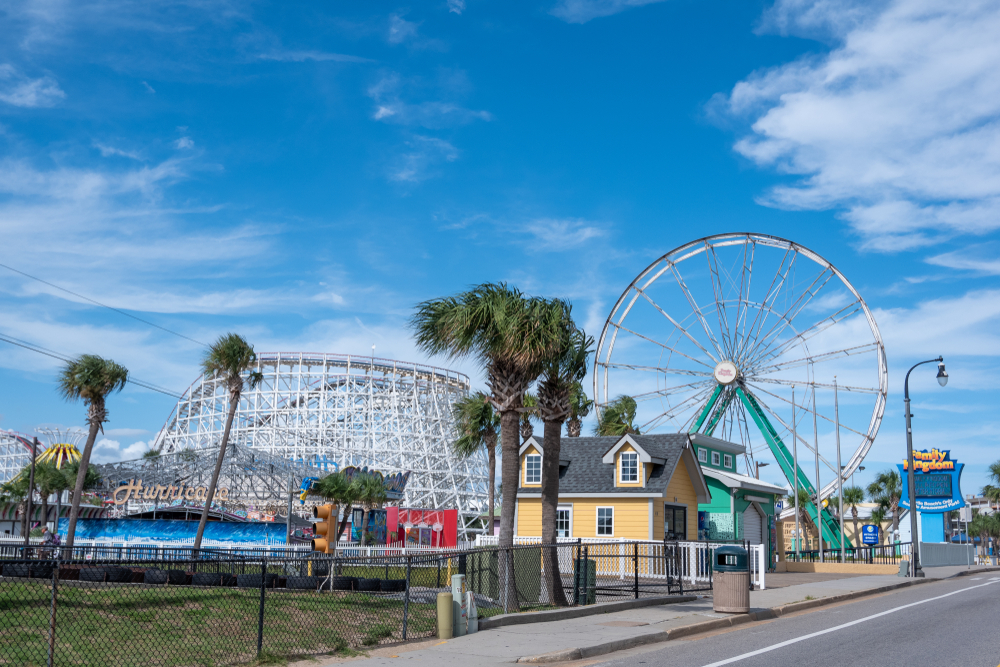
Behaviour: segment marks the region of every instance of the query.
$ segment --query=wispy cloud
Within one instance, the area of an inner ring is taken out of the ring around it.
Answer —
[[[116,147],[110,146],[95,142],[94,147],[98,149],[103,157],[117,156],[126,157],[135,160],[142,160],[141,156],[136,152],[132,151],[128,151]]]
[[[49,76],[31,78],[23,74],[13,66],[9,64],[0,64],[0,101],[13,106],[30,108],[43,107],[51,107],[60,103],[66,96],[56,80]]]
[[[264,60],[284,62],[304,62],[308,61],[325,62],[368,63],[376,62],[368,58],[352,55],[311,50],[302,50],[300,51],[276,51],[258,55],[259,59]]]
[[[802,178],[795,184],[775,187],[760,200],[763,204],[790,209],[839,209],[868,248],[887,252],[919,247],[959,234],[980,234],[1000,228],[1000,92],[996,69],[1000,59],[1000,5],[986,1],[955,3],[944,0],[905,0],[866,7],[850,0],[827,0],[819,4],[785,0],[772,10],[769,24],[786,31],[820,31],[837,44],[826,56],[808,56],[787,65],[755,73],[734,88],[724,102],[731,114],[750,119],[752,129],[734,145],[739,153],[759,165]]]
[[[465,0],[447,0],[447,5],[450,13],[461,14],[465,10],[466,4]]]
[[[391,44],[400,44],[417,36],[418,32],[419,23],[408,21],[399,13],[393,13],[389,18],[386,40]]]
[[[579,247],[591,240],[606,235],[606,230],[591,221],[577,219],[537,218],[523,225],[522,230],[533,238],[527,242],[529,249],[552,251],[564,251]]]
[[[597,18],[613,15],[631,8],[643,6],[663,1],[664,0],[560,0],[551,10],[551,14],[569,23],[581,24]]]
[[[398,74],[391,73],[383,76],[368,89],[368,95],[376,104],[371,118],[387,123],[403,125],[416,125],[431,129],[438,129],[471,123],[479,120],[490,121],[494,117],[488,111],[469,109],[452,100],[437,100],[413,103],[402,100],[402,93],[405,88],[416,86],[402,80]],[[446,89],[439,92],[453,92]]]
[[[436,167],[443,162],[452,162],[459,158],[460,151],[449,142],[435,137],[419,135],[413,135],[406,143],[406,150],[394,160],[389,172],[389,179],[395,181],[414,183],[422,181],[437,175]]]
[[[932,256],[925,260],[930,264],[987,275],[1000,275],[1000,260],[997,256],[997,248],[995,243],[979,244],[975,246]]]
[[[174,144],[177,149],[190,149],[194,147],[194,141],[189,137],[185,136],[176,140]]]

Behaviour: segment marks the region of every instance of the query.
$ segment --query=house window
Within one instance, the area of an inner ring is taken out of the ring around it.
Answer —
[[[686,507],[664,505],[664,531],[665,539],[670,540],[687,540],[687,532]]]
[[[623,453],[621,456],[621,469],[620,482],[638,482],[638,455],[635,453]]]
[[[733,466],[733,460],[731,455],[727,454],[724,457],[724,467],[727,468],[732,468]]]
[[[707,463],[707,450],[704,448],[698,448],[698,459],[700,463]]]
[[[541,455],[528,455],[525,460],[525,484],[541,484]]]
[[[720,454],[717,452],[712,451],[712,465],[716,466],[720,465]]]
[[[613,536],[613,515],[614,511],[613,507],[597,507],[597,536]]]
[[[559,507],[557,510],[556,521],[557,537],[562,538],[567,538],[571,537],[571,507]]]

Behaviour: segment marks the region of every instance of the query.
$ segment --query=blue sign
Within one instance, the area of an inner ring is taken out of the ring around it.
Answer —
[[[917,511],[927,513],[944,513],[962,508],[966,504],[960,489],[960,478],[965,464],[953,461],[950,456],[950,450],[940,450],[935,448],[929,451],[914,451],[914,481]],[[908,461],[898,465],[902,481],[902,496],[899,503],[899,508],[910,509],[908,482]]]
[[[862,544],[867,545],[877,545],[879,542],[878,538],[879,536],[879,526],[871,524],[866,524],[862,526]]]

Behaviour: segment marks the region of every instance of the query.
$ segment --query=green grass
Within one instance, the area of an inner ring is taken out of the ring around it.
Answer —
[[[204,665],[279,664],[288,657],[333,653],[352,655],[357,648],[402,639],[403,601],[355,593],[268,591],[266,597],[262,661],[257,663],[256,648],[260,590],[231,588],[150,587],[123,585],[100,587],[63,582],[58,591],[56,664],[101,667],[146,667]],[[46,664],[51,589],[44,582],[0,582],[0,665],[39,666]],[[410,602],[408,637],[430,636],[435,630],[436,606]]]

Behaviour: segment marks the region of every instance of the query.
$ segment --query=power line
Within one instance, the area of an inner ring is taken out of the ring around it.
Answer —
[[[120,309],[108,305],[93,299],[77,293],[45,280],[19,270],[5,264],[0,263],[0,266],[18,274],[87,301],[148,325],[205,347],[210,347],[207,344],[180,333],[143,319]]]
[[[38,353],[67,362],[72,361],[71,358],[43,347],[18,339],[0,333],[0,340],[29,350]],[[183,398],[182,396],[173,392],[144,381],[134,378],[130,374],[128,382],[137,386],[141,387],[179,399]]]

